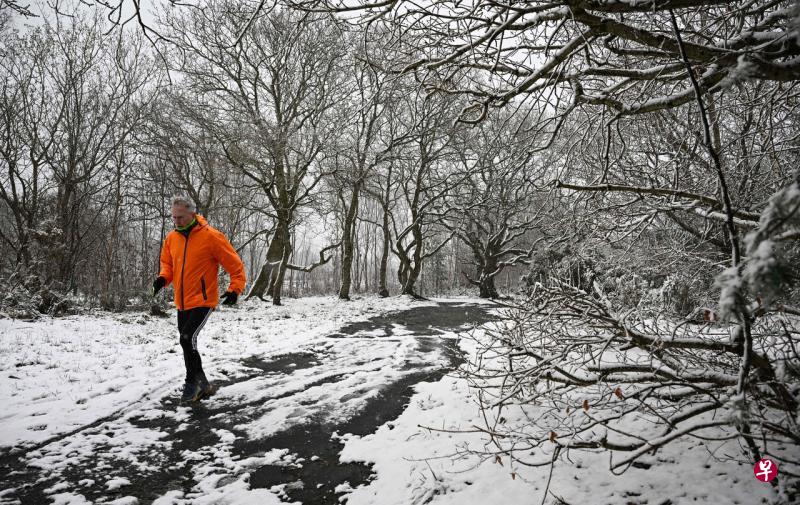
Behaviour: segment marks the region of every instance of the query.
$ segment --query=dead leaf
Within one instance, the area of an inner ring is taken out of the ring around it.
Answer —
[[[554,431],[550,431],[549,438],[550,441],[553,442],[554,442],[557,437],[557,435]]]
[[[515,480],[516,478],[516,473],[514,472],[511,473],[512,480]]]
[[[502,460],[500,456],[498,455],[496,455],[495,462],[496,463],[501,465],[502,467],[503,465]]]
[[[587,399],[584,399],[583,404],[583,409],[588,412],[589,408],[589,403]]]
[[[625,398],[620,388],[618,387],[614,390],[614,394],[621,400]]]

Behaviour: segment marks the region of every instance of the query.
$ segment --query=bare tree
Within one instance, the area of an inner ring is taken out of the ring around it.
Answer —
[[[533,121],[547,140],[531,145],[531,151],[562,149],[552,165],[556,199],[566,203],[594,264],[574,277],[574,258],[561,258],[568,268],[559,275],[544,276],[523,316],[510,318],[513,326],[527,329],[501,331],[494,337],[509,364],[490,374],[504,384],[496,396],[492,380],[483,384],[483,394],[492,394],[491,411],[551,398],[552,410],[516,433],[496,418],[486,426],[500,454],[526,447],[524,439],[571,448],[598,448],[631,452],[618,466],[624,467],[648,450],[701,429],[717,427],[746,447],[747,460],[759,459],[771,436],[796,448],[795,426],[790,414],[797,406],[796,375],[778,373],[793,353],[797,339],[796,321],[772,315],[793,305],[797,277],[789,266],[798,253],[793,187],[797,131],[794,119],[800,64],[795,5],[790,2],[703,1],[499,3],[438,1],[414,6],[407,2],[349,2],[310,0],[291,3],[299,9],[347,12],[351,22],[390,31],[397,36],[385,42],[402,57],[376,63],[393,72],[412,74],[429,93],[463,94],[472,98],[459,114],[462,122],[483,122],[493,107],[529,105]],[[729,325],[727,335],[707,337],[674,321],[649,322],[643,315],[660,303],[649,304],[643,294],[657,286],[656,264],[631,274],[627,267],[645,264],[656,249],[668,260],[660,269],[680,275],[678,265],[705,272],[704,293],[715,293],[717,311]],[[632,410],[588,420],[589,432],[575,431],[572,405],[564,415],[558,403],[581,389],[584,412],[629,395],[614,383],[640,384]],[[626,432],[621,443],[595,434],[594,427],[620,432],[618,421],[630,412],[647,413],[663,431],[658,434]],[[682,388],[665,394],[652,381]],[[706,422],[704,415],[717,412],[725,418]],[[698,369],[711,363],[712,374]],[[565,385],[551,387],[548,379]]]
[[[117,162],[131,132],[142,120],[142,104],[146,102],[145,84],[147,59],[140,42],[125,36],[104,37],[90,20],[77,15],[67,21],[60,18],[24,35],[15,44],[14,57],[4,61],[6,98],[15,100],[3,106],[9,120],[6,131],[4,155],[9,177],[1,192],[14,213],[21,260],[30,262],[31,230],[38,229],[37,237],[43,238],[52,232],[61,236],[56,247],[47,247],[48,263],[38,271],[48,279],[76,288],[76,266],[86,258],[85,251],[102,238],[93,224],[102,222],[103,206],[111,201],[114,176],[105,172]]]
[[[165,21],[169,26],[170,34],[182,50],[179,69],[191,83],[195,92],[207,95],[215,110],[215,134],[230,161],[263,190],[275,213],[277,226],[268,250],[266,260],[247,297],[270,294],[274,304],[280,304],[282,283],[292,252],[291,228],[298,208],[308,203],[311,193],[323,176],[319,159],[328,136],[333,135],[334,129],[327,127],[328,112],[336,100],[339,61],[344,53],[341,34],[333,23],[275,8],[255,19],[239,45],[229,44],[243,21],[240,10],[225,2],[211,2],[204,9],[187,12],[167,12]]]
[[[499,295],[495,286],[495,279],[505,268],[517,265],[529,265],[535,249],[533,231],[539,228],[540,212],[537,208],[536,184],[544,186],[544,155],[535,157],[530,147],[531,141],[525,132],[528,128],[512,114],[498,114],[465,135],[463,142],[461,168],[458,173],[464,173],[463,182],[450,202],[457,210],[452,220],[444,222],[467,246],[473,258],[474,274],[462,273],[471,284],[479,288],[479,295],[484,298],[497,298]],[[539,194],[539,207],[546,202],[545,194]]]
[[[790,454],[797,451],[796,423],[788,413],[797,409],[797,372],[795,352],[800,334],[794,312],[797,298],[798,208],[793,195],[796,177],[792,144],[797,124],[783,120],[796,109],[795,87],[761,82],[745,83],[707,99],[703,107],[686,106],[647,117],[619,119],[610,130],[597,120],[601,111],[576,111],[563,132],[571,138],[556,145],[568,158],[554,165],[564,179],[555,182],[583,229],[590,260],[576,276],[577,243],[557,271],[533,284],[531,298],[508,317],[513,330],[499,331],[485,351],[506,364],[479,370],[490,432],[510,435],[508,439],[495,438],[497,455],[513,446],[517,458],[534,448],[607,450],[615,453],[610,467],[621,472],[649,451],[685,436],[712,436],[741,443],[743,461],[758,460],[775,442],[786,450],[774,452],[788,469],[786,480],[795,482],[799,472]],[[500,421],[525,404],[549,405],[550,413],[528,416],[524,424],[500,426]],[[674,304],[676,289],[685,287],[679,297],[706,301],[699,320],[721,318],[728,324],[721,327],[695,327],[696,304]],[[630,419],[643,414],[654,420],[654,430],[635,430]],[[523,459],[524,464],[550,464],[552,458]],[[490,377],[502,378],[507,387],[493,389]],[[691,320],[678,317],[691,310]],[[684,313],[666,311],[671,305]]]
[[[25,39],[3,31],[3,57],[0,61],[2,72],[2,93],[0,105],[3,120],[1,154],[4,167],[0,181],[0,197],[8,210],[11,222],[0,227],[0,237],[5,245],[13,251],[17,263],[29,267],[32,261],[32,239],[29,233],[37,228],[42,216],[40,209],[47,188],[45,156],[54,139],[42,137],[43,124],[47,117],[48,99],[42,92],[46,87],[47,50],[43,44],[37,44],[33,38]],[[54,111],[56,118],[61,114],[58,108]]]
[[[339,198],[344,213],[342,237],[341,279],[338,298],[349,300],[351,287],[355,237],[357,226],[357,219],[361,193],[366,180],[389,148],[382,148],[377,145],[386,116],[385,112],[388,100],[384,78],[378,76],[375,70],[356,58],[351,67],[354,74],[353,90],[350,99],[345,99],[341,105],[351,113],[344,115],[342,124],[352,126],[345,129],[343,138],[338,141],[337,157],[342,156],[345,167],[337,172],[337,177],[341,183]]]
[[[45,134],[52,142],[45,155],[45,160],[50,169],[56,188],[54,207],[55,220],[64,237],[63,255],[58,259],[56,279],[75,287],[74,271],[84,252],[93,240],[91,223],[100,212],[103,202],[101,195],[110,195],[106,191],[107,183],[97,178],[105,166],[110,165],[132,131],[141,121],[141,110],[135,103],[148,78],[141,48],[126,42],[124,37],[104,38],[96,25],[75,16],[64,27],[59,17],[55,27],[49,27],[44,31],[55,51],[47,73],[51,91],[58,101],[57,121],[47,124]],[[100,199],[99,206],[94,203],[94,198]]]
[[[370,189],[368,184],[381,165],[389,171],[384,173],[391,179],[391,168],[388,164],[392,163],[396,152],[412,140],[410,130],[403,126],[400,119],[404,112],[399,95],[404,89],[399,81],[389,78],[366,63],[365,58],[354,53],[352,98],[343,102],[345,109],[351,111],[342,123],[351,126],[344,130],[345,135],[338,142],[337,155],[344,159],[345,168],[336,172],[342,188],[339,197],[344,214],[343,223],[340,298],[349,300],[353,271],[354,253],[356,241],[361,193],[365,188],[368,193],[376,194],[375,188]],[[381,293],[387,293],[385,282],[385,263],[388,259],[389,241],[385,236],[385,255]],[[388,223],[389,215],[387,203],[384,214],[384,232],[389,233]],[[391,184],[387,179],[386,189]]]
[[[424,260],[435,254],[453,237],[451,232],[435,244],[430,245],[431,229],[437,226],[454,210],[447,205],[447,198],[459,183],[459,178],[453,176],[455,130],[450,119],[454,101],[445,96],[426,96],[418,90],[408,94],[403,104],[403,113],[400,118],[410,139],[407,145],[395,157],[396,183],[386,183],[392,187],[393,199],[399,202],[391,216],[394,240],[392,249],[399,261],[398,279],[402,287],[402,294],[417,296],[415,284],[420,274]]]

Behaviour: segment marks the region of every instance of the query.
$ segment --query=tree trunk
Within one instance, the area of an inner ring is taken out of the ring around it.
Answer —
[[[485,254],[480,263],[478,274],[479,297],[493,299],[499,297],[495,284],[495,277],[499,272],[497,269],[499,260],[497,254],[500,250],[490,242],[486,247]]]
[[[117,253],[117,244],[120,212],[122,203],[121,188],[121,175],[119,167],[116,173],[115,187],[114,208],[112,216],[108,239],[106,243],[105,260],[101,290],[101,304],[108,309],[115,309],[117,305],[113,295],[111,285],[114,268],[118,262]]]
[[[364,248],[363,253],[359,256],[362,258],[361,265],[360,278],[363,279],[363,290],[367,293],[370,289],[370,279],[369,275],[370,253],[371,253],[370,246],[372,238],[371,235],[371,227],[367,226],[363,226],[364,240]],[[359,289],[361,287],[359,282]]]
[[[409,264],[409,267],[406,272],[405,281],[403,284],[402,294],[405,294],[417,297],[419,296],[415,290],[416,281],[418,280],[421,269],[421,262],[414,262],[413,266]]]
[[[389,212],[388,205],[382,203],[383,213],[382,227],[383,235],[383,247],[380,261],[379,280],[379,287],[378,294],[382,297],[389,297],[389,292],[387,288],[387,278],[388,262],[390,247],[390,240],[391,240],[389,224]]]
[[[245,299],[249,299],[255,296],[264,301],[264,297],[266,293],[273,294],[275,283],[277,278],[279,267],[283,254],[283,235],[279,224],[279,228],[276,232],[268,248],[266,259],[260,270],[259,274]]]
[[[483,298],[494,299],[499,297],[498,293],[495,287],[494,276],[489,276],[481,279],[479,286],[480,297]]]
[[[405,286],[408,279],[409,274],[408,273],[410,269],[410,265],[402,258],[400,258],[400,264],[398,268],[398,280],[401,285],[401,293],[405,295]]]
[[[338,295],[340,299],[346,300],[350,300],[351,277],[353,261],[355,222],[357,213],[360,187],[361,183],[357,181],[354,185],[351,197],[350,204],[345,217],[343,229],[342,254],[341,283]]]
[[[422,264],[422,252],[423,236],[421,226],[416,222],[412,227],[411,232],[414,238],[413,247],[413,257],[409,257],[404,254],[405,259],[400,262],[405,264],[405,278],[401,280],[402,287],[402,293],[416,297],[420,296],[415,292],[415,285],[420,275]],[[417,217],[415,212],[412,212],[412,218],[415,222]],[[398,241],[398,250],[403,251],[400,244]]]
[[[282,219],[279,223],[279,232],[283,234],[282,243],[283,247],[280,262],[277,266],[277,272],[270,287],[272,295],[272,303],[277,306],[281,305],[281,295],[283,282],[288,265],[292,250],[288,220]]]

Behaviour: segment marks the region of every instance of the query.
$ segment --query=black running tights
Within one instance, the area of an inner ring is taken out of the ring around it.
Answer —
[[[180,309],[177,313],[178,325],[180,336],[180,343],[183,350],[184,359],[186,370],[186,382],[205,383],[207,380],[202,368],[202,363],[200,355],[197,349],[197,336],[209,317],[212,309],[208,307],[199,307],[181,311]]]

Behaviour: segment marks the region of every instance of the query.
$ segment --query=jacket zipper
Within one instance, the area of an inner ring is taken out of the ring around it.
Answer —
[[[189,234],[185,236],[185,245],[183,258],[183,262],[181,274],[181,310],[185,310],[184,291],[185,293],[184,280],[185,266],[186,262],[186,258],[188,247],[189,236],[191,235],[191,230]]]

